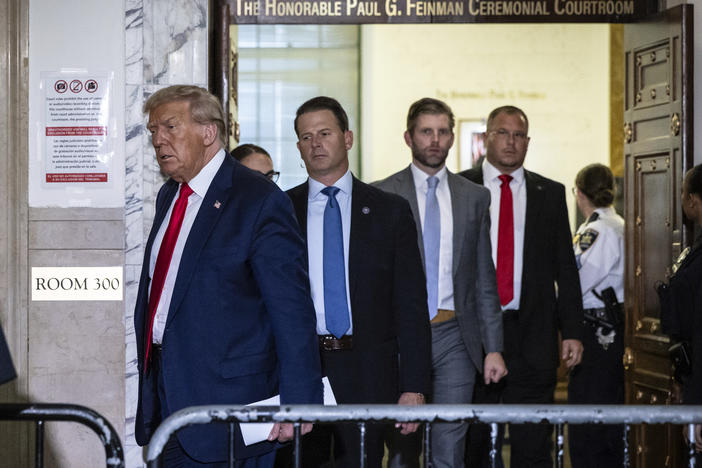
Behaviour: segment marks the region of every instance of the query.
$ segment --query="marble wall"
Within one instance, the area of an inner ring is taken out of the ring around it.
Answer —
[[[125,0],[125,74],[126,100],[125,123],[126,128],[125,233],[125,316],[126,338],[126,431],[124,442],[126,468],[143,467],[143,450],[134,442],[134,418],[136,410],[138,376],[134,335],[133,314],[143,256],[143,250],[153,219],[155,196],[164,179],[158,169],[144,124],[146,119],[141,110],[145,99],[156,90],[174,84],[193,84],[207,88],[207,42],[208,0]]]

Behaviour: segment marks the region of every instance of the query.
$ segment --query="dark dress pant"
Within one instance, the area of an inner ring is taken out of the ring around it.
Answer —
[[[458,323],[455,319],[431,325],[432,333],[432,393],[428,402],[436,404],[469,404],[472,400],[473,390],[477,372],[471,360],[462,337]],[[457,423],[432,423],[431,460],[434,468],[452,468],[461,465],[465,452],[465,439],[468,423],[461,422]],[[414,433],[404,436],[397,430],[393,431],[388,439],[388,468],[419,468],[423,437],[423,425]]]
[[[520,352],[521,334],[516,311],[505,312],[503,323],[504,329],[504,358],[509,373],[499,383],[487,385],[479,378],[476,383],[473,402],[477,404],[552,404],[557,378],[555,369],[536,369],[525,360]],[[553,468],[552,448],[553,426],[549,424],[508,424],[511,467],[526,468]],[[466,467],[475,468],[490,468],[490,426],[486,424],[475,424],[470,426],[467,439],[466,458]],[[502,466],[501,451],[504,428],[500,427],[497,445],[498,466]]]
[[[582,362],[574,368],[570,375],[568,390],[568,404],[594,404],[598,405],[617,404],[624,404],[624,371],[622,359],[624,350],[623,333],[623,326],[618,328],[615,332],[614,342],[608,345],[606,349],[599,343],[596,334],[596,328],[587,324],[583,340],[584,352]],[[571,463],[574,468],[617,468],[623,465],[623,425],[606,425],[584,424],[583,425],[568,425],[568,438]]]
[[[357,423],[335,423],[331,424],[315,424],[312,431],[302,438],[302,467],[307,468],[358,468],[360,464],[360,431]],[[396,403],[395,391],[391,395],[382,395],[380,390],[376,390],[376,382],[370,382],[361,375],[357,366],[358,358],[355,350],[321,351],[322,370],[324,375],[329,377],[338,404],[368,404],[364,395],[375,393],[378,397],[375,403]],[[366,450],[366,468],[381,468],[384,451],[384,436],[392,426],[377,424],[366,424],[365,446]],[[275,468],[291,468],[293,464],[293,450],[291,445],[287,445],[278,451],[275,463]]]

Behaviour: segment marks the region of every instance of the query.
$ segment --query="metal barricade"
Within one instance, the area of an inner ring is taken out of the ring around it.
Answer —
[[[68,421],[82,424],[93,430],[100,439],[105,449],[107,468],[124,468],[124,458],[122,446],[118,436],[109,421],[92,409],[78,405],[60,404],[0,404],[0,420],[25,421],[35,421],[35,468],[42,468],[44,463],[44,421]]]
[[[599,424],[623,424],[624,452],[624,467],[629,467],[628,435],[631,424],[658,424],[669,423],[689,426],[688,453],[689,467],[694,467],[694,424],[702,424],[702,406],[590,405],[433,405],[411,406],[387,405],[341,405],[337,406],[293,405],[276,407],[256,406],[195,406],[178,411],[164,420],[153,435],[147,453],[147,463],[150,468],[158,467],[160,455],[171,435],[184,427],[196,424],[229,423],[229,465],[233,467],[233,433],[236,422],[293,422],[295,429],[295,468],[301,467],[300,425],[304,422],[357,422],[361,433],[361,468],[365,468],[365,435],[366,423],[418,422],[434,423],[466,421],[470,423],[483,423],[491,425],[491,465],[495,466],[497,430],[500,423],[547,423],[556,425],[557,436],[556,462],[558,467],[563,467],[563,425],[592,423]],[[431,424],[425,424],[425,467],[431,467],[428,461]]]

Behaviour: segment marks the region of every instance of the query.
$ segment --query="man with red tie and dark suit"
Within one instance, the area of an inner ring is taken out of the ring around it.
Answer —
[[[154,93],[143,106],[149,116],[148,127],[161,171],[170,177],[158,193],[154,223],[147,242],[134,317],[139,371],[139,395],[135,427],[136,441],[146,445],[160,422],[175,411],[194,405],[225,404],[247,404],[280,394],[281,404],[322,403],[321,377],[314,314],[306,273],[304,245],[288,197],[266,178],[242,166],[224,151],[224,115],[218,99],[202,88],[191,86],[172,86]],[[227,426],[222,424],[194,425],[180,430],[164,448],[165,467],[227,466]],[[292,438],[292,424],[275,424],[266,442],[245,446],[238,431],[235,442],[236,467],[245,468],[273,466],[275,442]],[[311,425],[304,425],[303,432],[309,432]]]
[[[308,182],[289,190],[301,228],[307,239],[309,270],[312,296],[315,306],[323,373],[327,375],[338,404],[385,404],[418,405],[424,403],[424,396],[430,389],[430,332],[425,281],[417,240],[416,227],[408,202],[399,196],[381,191],[356,179],[349,170],[348,151],[353,143],[353,133],[349,130],[347,114],[335,99],[321,96],[308,100],[298,108],[295,123],[299,150],[309,175]],[[303,451],[303,467],[329,466],[330,440],[334,440],[334,466],[348,468],[360,467],[358,427],[339,424],[331,427],[318,425],[306,439]],[[383,426],[368,425],[366,444],[369,468],[380,468],[383,455]],[[403,423],[396,426],[405,434],[416,431],[418,424]]]
[[[498,383],[489,385],[476,384],[474,403],[548,404],[553,402],[559,364],[558,347],[558,332],[562,335],[561,357],[570,369],[582,359],[583,348],[581,343],[583,314],[579,276],[573,253],[564,186],[523,168],[529,141],[527,115],[515,106],[503,106],[492,111],[488,117],[486,136],[487,155],[483,165],[460,173],[465,177],[488,188],[491,193],[491,240],[497,273],[498,291],[503,312],[504,348],[503,356],[510,373]],[[511,467],[551,467],[553,463],[551,452],[552,425],[510,425]],[[489,425],[474,425],[469,430],[469,446],[466,453],[467,467],[488,467]]]

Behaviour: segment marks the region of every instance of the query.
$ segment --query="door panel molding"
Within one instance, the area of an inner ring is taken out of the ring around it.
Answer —
[[[671,365],[668,356],[669,338],[662,333],[655,283],[666,278],[674,260],[691,238],[683,221],[680,199],[681,184],[685,170],[692,166],[692,5],[681,5],[640,23],[624,26],[625,90],[624,108],[625,132],[624,154],[625,162],[625,247],[626,251],[625,294],[626,328],[625,341],[627,404],[674,404]],[[682,460],[680,428],[668,425],[654,426],[641,425],[632,430],[633,466],[640,467],[676,466]]]

